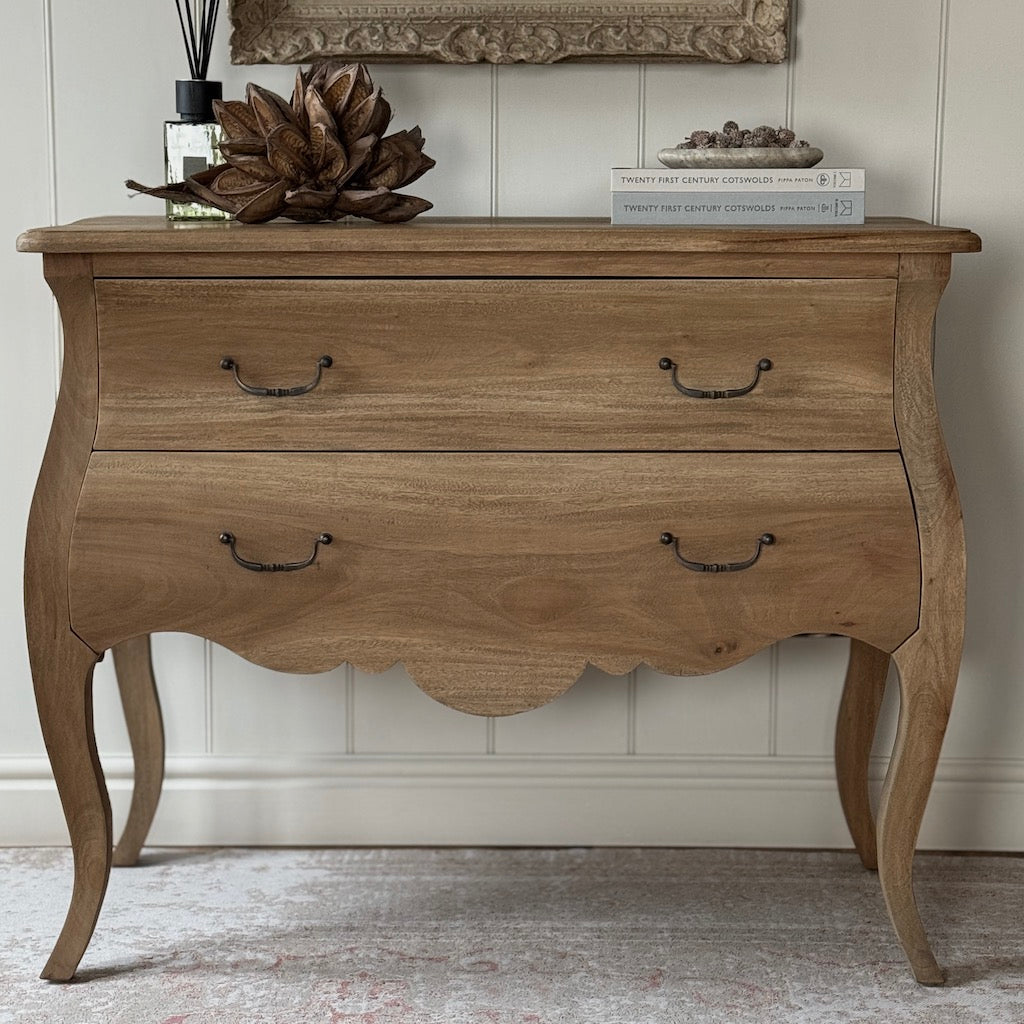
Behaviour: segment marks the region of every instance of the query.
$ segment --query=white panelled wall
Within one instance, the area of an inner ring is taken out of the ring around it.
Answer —
[[[793,60],[783,65],[584,65],[544,67],[378,66],[372,70],[396,111],[395,127],[421,125],[438,167],[414,186],[443,215],[606,215],[608,167],[645,162],[696,127],[786,122],[825,151],[827,163],[868,167],[868,214],[912,216],[975,229],[985,241],[983,254],[959,256],[938,317],[936,361],[940,404],[965,507],[970,566],[968,632],[959,692],[922,838],[924,848],[1024,849],[1024,255],[1024,181],[1019,113],[1024,107],[1024,5],[1007,0],[798,0]],[[466,717],[430,702],[398,668],[374,677],[344,667],[315,678],[273,674],[194,637],[167,635],[153,642],[169,740],[168,780],[152,838],[156,843],[611,843],[847,846],[831,765],[832,730],[848,647],[842,639],[791,639],[716,677],[677,681],[643,668],[625,679],[591,671],[559,702],[507,720]],[[0,165],[0,348],[6,380],[0,396],[3,488],[0,501],[0,639],[7,658],[0,679],[0,843],[65,843],[66,833],[36,723],[21,618],[21,558],[27,509],[54,402],[60,336],[38,257],[14,254],[14,238],[25,227],[104,214],[163,212],[159,201],[128,197],[122,180],[161,181],[161,122],[173,113],[173,82],[185,69],[172,0],[17,0],[4,11],[8,31],[0,75],[5,104],[5,153]],[[120,822],[127,806],[131,764],[109,659],[96,672],[99,743]],[[236,97],[249,79],[288,94],[294,68],[228,66],[226,22],[219,30],[212,73]],[[895,702],[891,691],[877,749],[879,778],[893,733]]]

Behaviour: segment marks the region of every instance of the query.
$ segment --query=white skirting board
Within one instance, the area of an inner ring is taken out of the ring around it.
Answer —
[[[152,845],[607,845],[797,847],[845,848],[851,845],[840,810],[831,761],[824,758],[637,757],[369,756],[246,758],[207,755],[169,758],[164,793],[151,836]],[[920,849],[999,851],[1024,851],[1024,760],[948,760],[941,763],[920,837]],[[67,833],[46,759],[38,757],[0,757],[0,845],[66,845]],[[105,762],[117,829],[123,824],[130,796],[131,760],[122,756]],[[873,766],[876,793],[886,764],[881,760]]]

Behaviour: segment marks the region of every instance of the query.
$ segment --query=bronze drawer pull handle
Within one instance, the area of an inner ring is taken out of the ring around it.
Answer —
[[[762,372],[772,369],[772,361],[767,358],[760,359],[756,365],[754,379],[749,385],[739,388],[720,390],[705,390],[690,388],[680,383],[677,377],[677,364],[668,357],[662,357],[659,362],[659,368],[666,371],[672,370],[672,381],[677,391],[689,397],[704,399],[718,399],[739,397],[750,393],[758,383]]]
[[[262,563],[248,560],[243,558],[237,553],[235,536],[229,532],[223,532],[218,536],[221,543],[230,546],[231,554],[235,562],[244,569],[256,572],[286,572],[299,570],[310,566],[315,562],[320,545],[330,545],[334,539],[330,533],[322,533],[315,539],[313,551],[309,557],[303,561],[288,563]]]
[[[289,397],[308,393],[318,386],[321,380],[323,369],[332,367],[333,361],[332,356],[324,355],[318,360],[316,374],[313,380],[307,384],[288,388],[267,388],[250,385],[242,381],[239,375],[239,368],[237,363],[232,357],[223,357],[220,363],[221,369],[232,371],[235,383],[241,390],[253,395],[271,397]]]
[[[660,543],[667,545],[674,545],[674,553],[678,562],[688,569],[697,572],[716,573],[741,571],[754,565],[759,560],[763,547],[775,544],[775,536],[770,533],[764,533],[757,540],[756,550],[752,557],[744,561],[731,563],[705,563],[688,560],[680,554],[678,546],[678,538],[666,531],[660,535]]]

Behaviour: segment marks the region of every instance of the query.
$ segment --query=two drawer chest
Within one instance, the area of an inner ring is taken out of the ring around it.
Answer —
[[[975,234],[903,220],[877,220],[855,228],[612,228],[605,221],[419,220],[407,225],[174,225],[157,218],[109,218],[26,232],[18,247],[40,253],[65,326],[65,360],[60,395],[30,517],[26,558],[26,620],[38,711],[74,847],[75,885],[68,917],[43,977],[72,978],[94,929],[112,863],[133,863],[153,817],[163,774],[163,739],[147,644],[152,631],[185,631],[211,639],[264,666],[304,673],[347,662],[375,672],[400,661],[430,696],[468,713],[501,716],[537,706],[565,692],[589,664],[621,674],[644,662],[676,676],[714,672],[798,632],[848,635],[852,649],[836,734],[837,780],[852,837],[866,867],[877,867],[892,922],[919,982],[942,982],[914,903],[911,862],[957,679],[963,626],[964,554],[959,504],[937,417],[931,379],[931,323],[955,253],[980,249]],[[125,833],[114,850],[109,803],[92,731],[92,666],[112,649],[136,761],[136,789]],[[900,670],[900,726],[877,817],[868,803],[867,763],[890,658]]]

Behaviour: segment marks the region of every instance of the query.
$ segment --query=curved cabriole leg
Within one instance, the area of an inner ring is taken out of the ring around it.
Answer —
[[[165,745],[161,710],[152,668],[150,638],[148,634],[121,643],[112,649],[113,659],[134,761],[134,787],[128,818],[113,854],[113,865],[118,866],[131,866],[136,864],[150,829],[160,797],[164,774]]]
[[[61,636],[30,636],[32,668],[39,720],[69,830],[74,860],[74,887],[65,923],[52,953],[40,977],[60,982],[71,979],[91,938],[103,900],[111,867],[112,821],[106,786],[97,753],[93,728],[92,679],[97,655],[70,632]]]
[[[897,292],[894,379],[894,402],[897,429],[917,519],[921,559],[921,598],[919,627],[892,655],[900,674],[900,711],[897,735],[883,791],[878,816],[878,866],[881,885],[892,922],[919,983],[927,985],[943,984],[945,974],[936,963],[918,913],[912,886],[912,860],[922,818],[931,787],[955,689],[963,641],[966,572],[963,527],[956,484],[941,433],[931,377],[932,324],[936,307],[949,274],[949,253],[901,254]]]
[[[871,810],[868,779],[869,760],[885,686],[890,659],[889,654],[853,638],[837,722],[835,740],[836,774],[842,808],[856,849],[865,868],[872,870],[877,868],[875,820]]]
[[[909,959],[916,979],[923,985],[941,985],[946,978],[934,957],[917,909],[913,888],[912,863],[920,826],[937,765],[955,687],[961,647],[946,636],[934,645],[918,633],[892,655],[899,669],[901,702],[898,731],[883,791],[878,820],[878,864],[881,886],[892,923]]]
[[[91,258],[75,254],[45,254],[43,271],[59,304],[65,340],[61,389],[30,512],[26,543],[24,585],[27,641],[40,724],[69,829],[74,859],[74,887],[66,921],[41,977],[62,982],[71,979],[92,935],[106,889],[112,854],[112,830],[109,800],[95,745],[92,702],[92,675],[98,655],[72,631],[69,605],[68,564],[74,515],[89,462],[97,412],[96,327]]]

